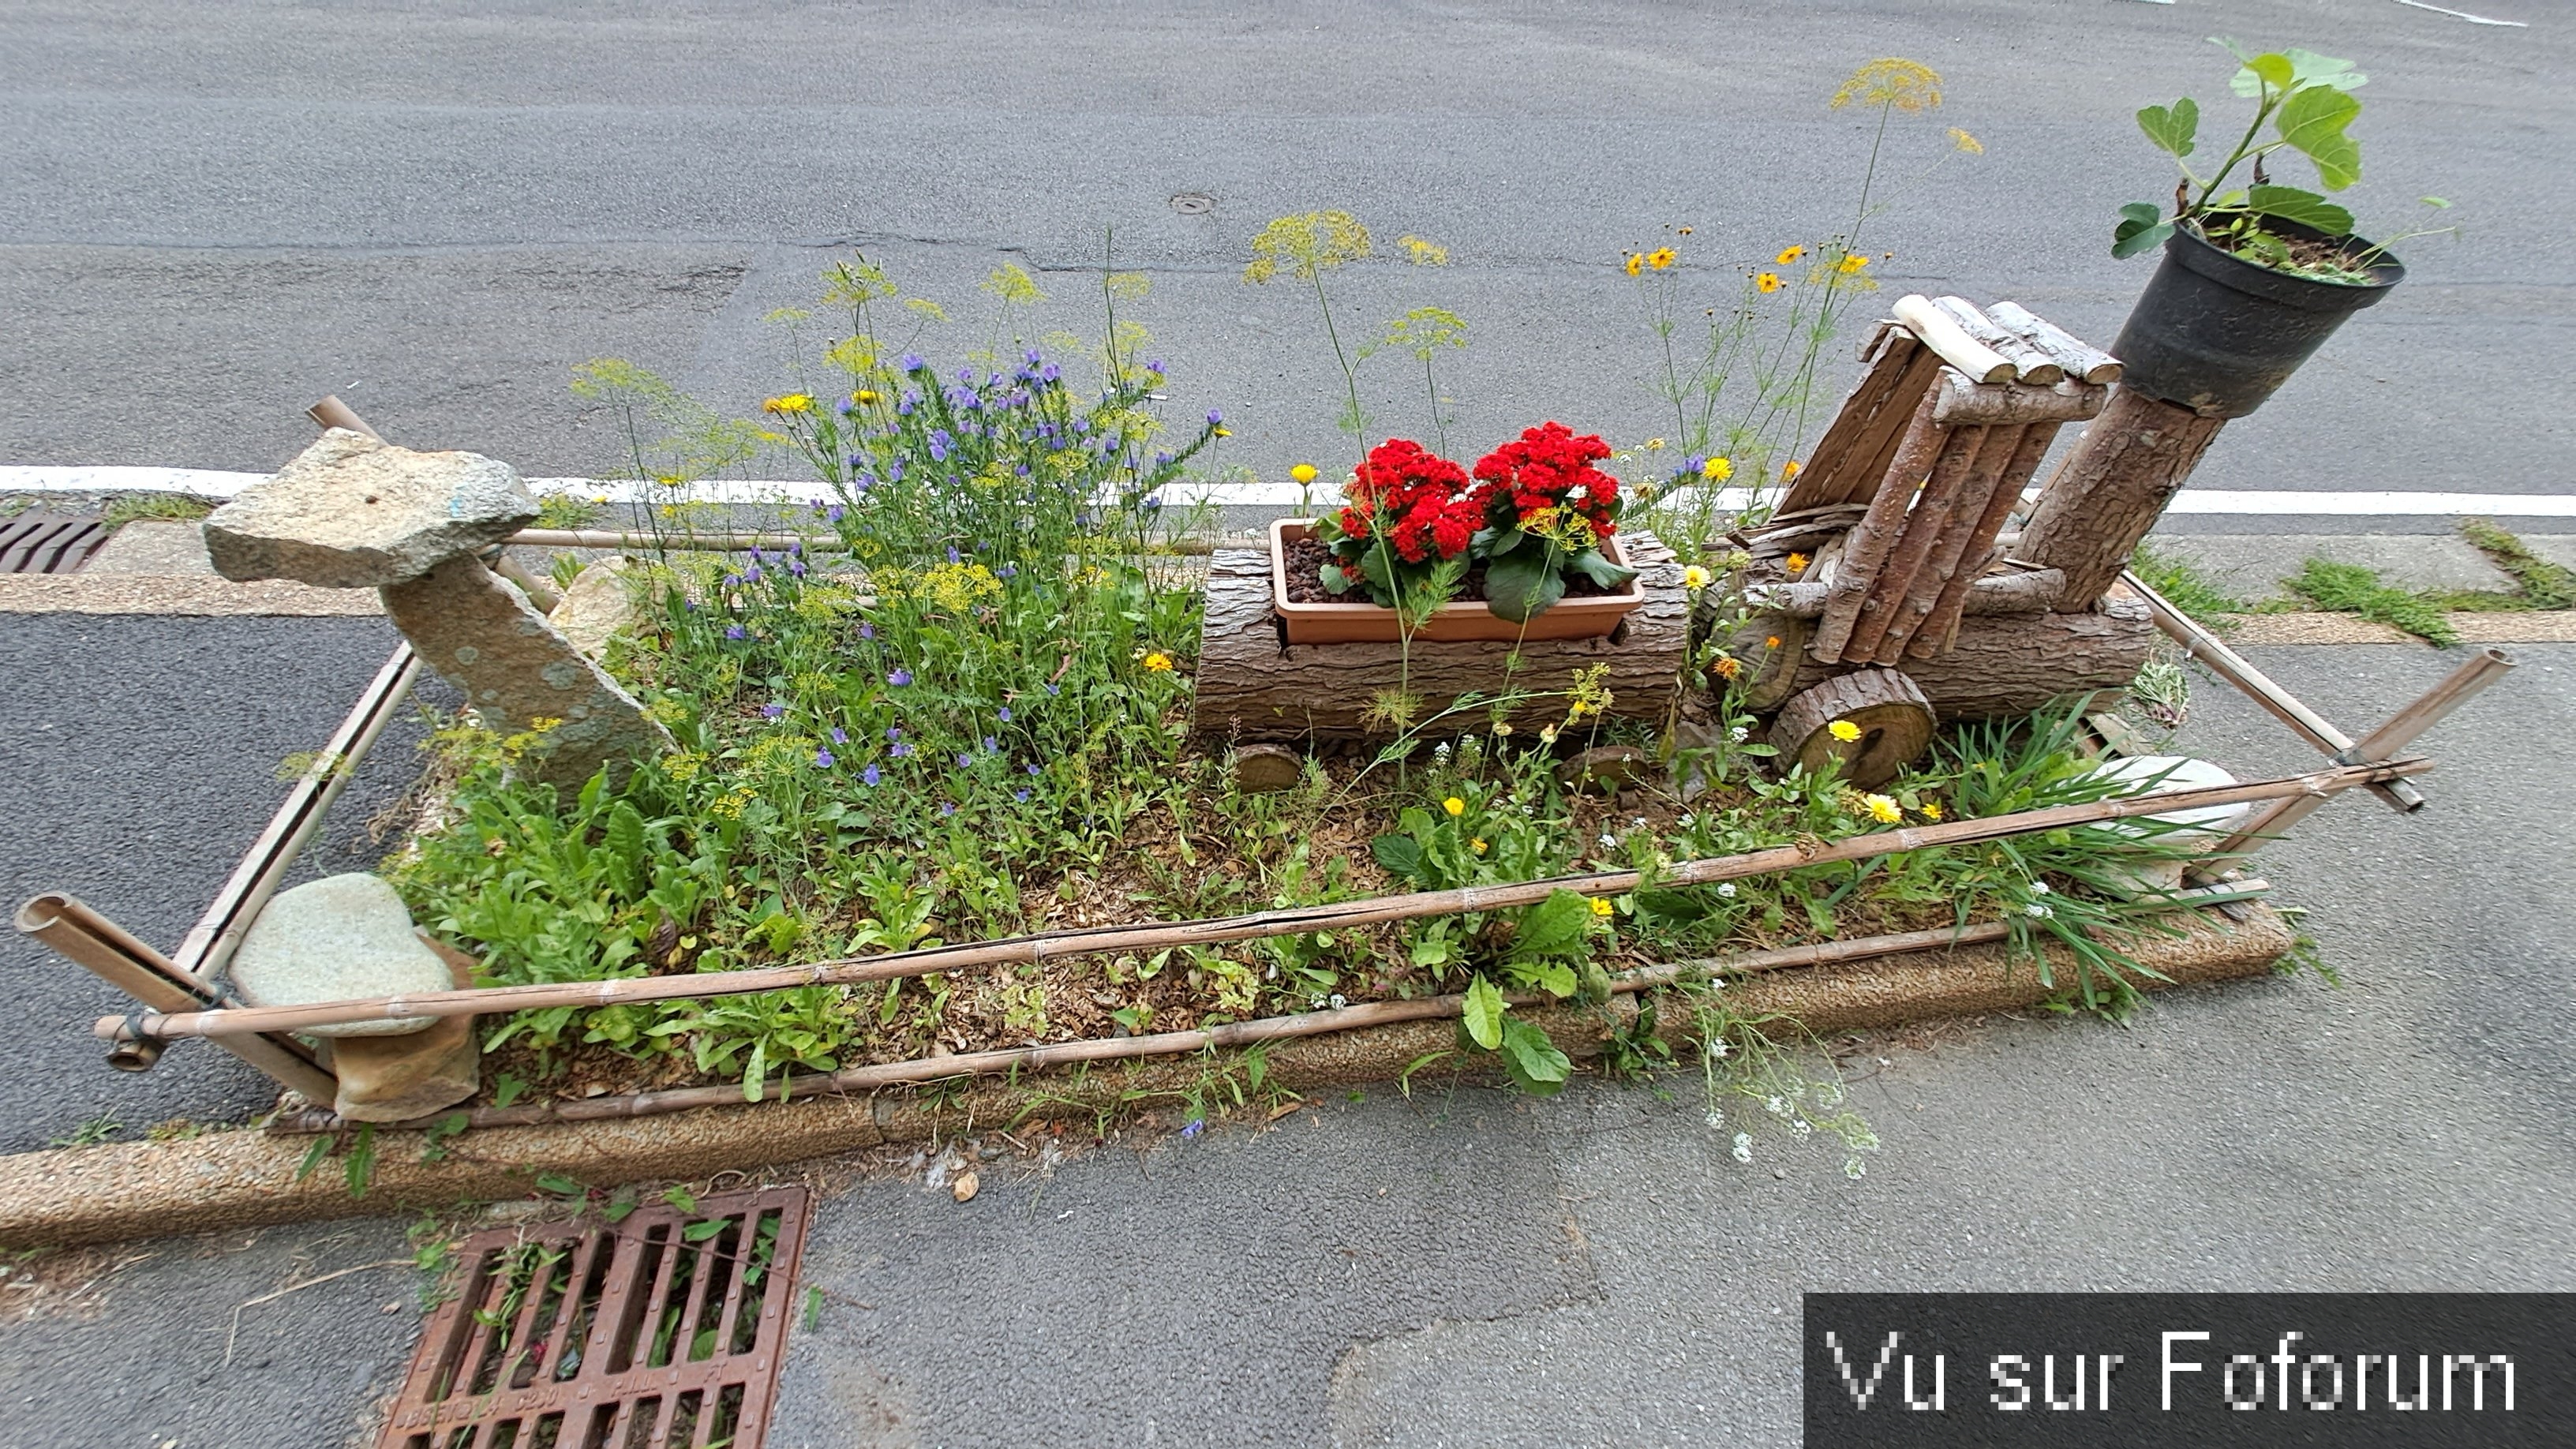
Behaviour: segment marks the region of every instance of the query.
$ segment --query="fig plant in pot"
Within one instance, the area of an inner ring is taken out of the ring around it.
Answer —
[[[2213,417],[2240,417],[2257,409],[2352,313],[2379,301],[2406,273],[2388,247],[2423,230],[2374,244],[2355,235],[2351,211],[2322,194],[2343,191],[2361,177],[2361,146],[2347,131],[2362,106],[2352,92],[2367,80],[2350,62],[2296,49],[2251,54],[2231,40],[2214,39],[2240,60],[2231,89],[2253,104],[2253,115],[2219,163],[2204,175],[2191,159],[2200,152],[2200,106],[2190,97],[2137,112],[2140,129],[2182,171],[2169,217],[2155,202],[2122,206],[2112,252],[2123,259],[2161,245],[2162,261],[2114,345],[2129,387]],[[2319,191],[2274,183],[2266,160],[2293,151],[2313,165]],[[2447,201],[2427,197],[2426,205],[2447,209]]]
[[[1492,451],[1471,472],[1407,439],[1390,439],[1370,451],[1346,486],[1345,502],[1309,523],[1282,519],[1273,526],[1274,608],[1293,642],[1391,641],[1408,636],[1432,641],[1572,639],[1608,635],[1644,598],[1636,574],[1618,555],[1619,482],[1593,465],[1612,455],[1604,440],[1549,422]]]

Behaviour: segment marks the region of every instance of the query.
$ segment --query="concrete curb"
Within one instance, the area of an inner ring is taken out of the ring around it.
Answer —
[[[335,1160],[299,1182],[295,1174],[314,1139],[236,1130],[168,1143],[119,1143],[0,1157],[0,1247],[71,1246],[289,1222],[396,1213],[530,1195],[539,1173],[557,1173],[593,1187],[773,1167],[1020,1119],[1086,1117],[1146,1098],[1174,1096],[1205,1081],[1209,1063],[1179,1058],[1053,1077],[1040,1084],[983,1080],[934,1101],[908,1096],[828,1097],[784,1104],[706,1109],[654,1118],[485,1130],[447,1141],[440,1161],[421,1162],[422,1134],[387,1132],[376,1137],[378,1164],[367,1196],[351,1197]],[[1988,945],[1751,977],[1730,990],[1735,1009],[1748,1016],[1785,1013],[1820,1034],[2031,1006],[2049,997],[2029,963],[2009,964],[2001,946]],[[1456,1028],[1446,1021],[1407,1023],[1281,1043],[1269,1053],[1270,1082],[1300,1094],[1394,1079],[1419,1059],[1455,1046]],[[2260,975],[2291,949],[2295,938],[2277,915],[2258,905],[2244,923],[2202,911],[2183,918],[2184,935],[2144,939],[2132,954],[2177,985]],[[1586,1010],[1562,1009],[1534,1014],[1571,1057],[1596,1061],[1602,1048],[1602,1022]],[[2056,981],[2074,980],[2072,960],[2054,946],[2049,952]],[[1658,1033],[1677,1042],[1690,1023],[1668,1015]]]

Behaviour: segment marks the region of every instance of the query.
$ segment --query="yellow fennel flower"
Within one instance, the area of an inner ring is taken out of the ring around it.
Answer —
[[[1174,667],[1172,660],[1159,650],[1147,654],[1142,662],[1144,668],[1150,672],[1170,672]]]
[[[1917,61],[1889,56],[1871,61],[1854,72],[1831,97],[1830,108],[1838,109],[1854,102],[1902,110],[1911,113],[1940,107],[1942,100],[1939,73]]]
[[[1370,255],[1371,241],[1366,228],[1347,211],[1328,210],[1274,218],[1252,241],[1253,259],[1244,272],[1246,282],[1264,284],[1285,269],[1294,279],[1311,281],[1323,271]]]
[[[1704,479],[1710,481],[1724,481],[1732,476],[1734,469],[1731,459],[1721,456],[1708,458],[1703,464],[1701,470]]]
[[[1792,576],[1802,574],[1810,564],[1809,556],[1803,553],[1793,552],[1784,561],[1785,570]]]
[[[1670,247],[1661,247],[1645,256],[1645,263],[1650,269],[1663,270],[1673,265],[1677,258],[1674,249]]]
[[[1290,478],[1301,485],[1311,485],[1318,476],[1318,471],[1312,464],[1300,462],[1289,469]]]
[[[1624,270],[1632,277],[1638,276],[1642,271],[1645,259],[1643,253],[1632,253],[1627,258],[1624,264]]]
[[[1444,266],[1449,262],[1449,251],[1443,246],[1420,237],[1409,234],[1399,238],[1399,242],[1408,252],[1413,263],[1417,265]]]
[[[813,398],[800,392],[766,399],[762,405],[763,411],[769,414],[783,416],[810,413],[813,407]]]
[[[1775,258],[1775,264],[1779,266],[1789,266],[1800,260],[1806,254],[1806,248],[1802,245],[1792,245],[1779,252]]]
[[[1835,741],[1849,743],[1859,740],[1861,733],[1859,727],[1847,719],[1837,719],[1828,724],[1828,732]]]
[[[1863,797],[1863,801],[1873,819],[1884,824],[1898,824],[1902,818],[1902,810],[1892,798],[1881,794],[1868,794]]]
[[[1466,804],[1460,797],[1452,796],[1445,799],[1442,803],[1443,808],[1450,817],[1462,816],[1466,809]]]
[[[1954,127],[1950,129],[1949,134],[1956,150],[1971,155],[1982,155],[1985,149],[1979,140],[1966,130]]]
[[[1775,272],[1763,271],[1755,277],[1755,285],[1759,291],[1766,294],[1776,292],[1783,284],[1782,280]]]

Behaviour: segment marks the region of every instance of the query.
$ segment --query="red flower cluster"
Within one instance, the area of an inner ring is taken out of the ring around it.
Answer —
[[[1552,421],[1525,431],[1519,440],[1501,446],[1477,463],[1473,476],[1489,489],[1501,515],[1492,520],[1498,526],[1532,527],[1534,516],[1549,508],[1564,508],[1588,521],[1596,538],[1613,536],[1619,507],[1618,480],[1592,466],[1614,452],[1598,435],[1577,436],[1562,424]]]
[[[1409,564],[1454,557],[1465,551],[1484,520],[1487,489],[1471,486],[1466,471],[1409,440],[1391,439],[1371,450],[1352,478],[1338,522],[1342,532],[1351,540],[1370,537],[1373,523],[1384,522],[1383,535],[1399,557]]]

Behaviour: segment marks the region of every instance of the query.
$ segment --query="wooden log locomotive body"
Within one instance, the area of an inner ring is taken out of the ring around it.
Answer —
[[[1738,670],[1745,706],[1773,717],[1770,737],[1788,759],[1836,757],[1858,785],[1885,779],[1928,742],[1934,721],[2025,713],[2065,698],[2126,687],[2146,662],[2158,630],[2146,602],[2118,582],[2119,572],[2219,423],[2118,388],[2119,363],[2009,302],[1983,313],[1958,298],[1906,297],[1863,347],[1864,373],[1773,514],[1737,537],[1751,560],[1729,584],[1702,597],[1698,619]],[[2031,478],[2064,425],[2091,424],[2056,472],[2018,535],[2004,532]]]

